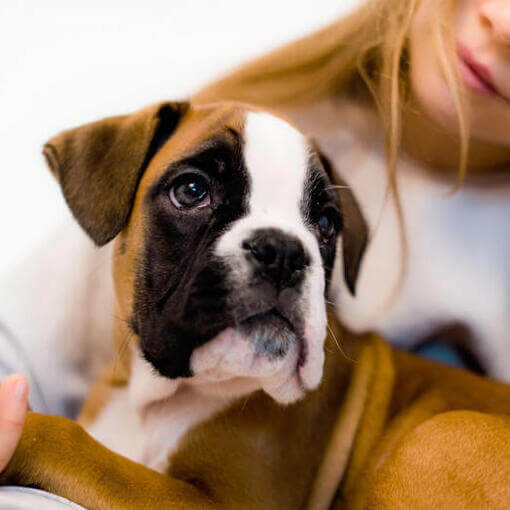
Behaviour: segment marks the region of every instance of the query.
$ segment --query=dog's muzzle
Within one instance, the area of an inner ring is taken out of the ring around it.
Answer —
[[[322,312],[317,313],[317,309],[323,310],[322,286],[317,292],[317,302],[312,298],[308,276],[313,269],[311,259],[300,239],[277,229],[266,228],[253,230],[241,243],[242,252],[238,256],[244,260],[242,273],[238,277],[231,298],[236,317],[235,324],[195,351],[192,358],[192,371],[202,379],[217,382],[235,378],[249,378],[258,382],[260,388],[281,403],[288,403],[297,400],[320,382],[322,371],[325,322]],[[315,275],[314,282],[323,282],[322,270],[319,275]]]

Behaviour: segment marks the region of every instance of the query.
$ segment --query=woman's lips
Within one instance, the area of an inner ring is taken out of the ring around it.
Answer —
[[[491,74],[487,67],[482,64],[475,59],[470,50],[463,46],[459,46],[458,52],[461,76],[466,86],[475,92],[488,96],[500,95],[492,80]]]

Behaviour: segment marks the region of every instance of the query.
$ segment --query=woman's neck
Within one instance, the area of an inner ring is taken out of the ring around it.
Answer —
[[[435,122],[416,104],[412,104],[404,109],[402,117],[402,149],[408,156],[425,164],[442,173],[454,175],[459,171],[460,147],[460,139],[458,135],[442,127]],[[510,172],[510,145],[498,145],[470,138],[467,169],[468,175],[477,175]]]

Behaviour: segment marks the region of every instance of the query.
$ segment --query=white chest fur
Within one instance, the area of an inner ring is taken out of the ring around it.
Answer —
[[[203,394],[195,389],[155,375],[147,363],[136,357],[132,369],[132,375],[129,386],[115,391],[95,422],[87,429],[90,434],[110,449],[160,472],[164,472],[169,467],[169,459],[178,446],[180,439],[194,426],[208,419],[228,405],[231,400]]]
[[[401,243],[396,213],[391,199],[387,197],[387,181],[382,147],[372,120],[361,110],[347,105],[324,104],[318,107],[293,114],[299,126],[314,137],[348,185],[352,187],[370,226],[371,238],[362,266],[355,299],[350,295],[338,269],[334,281],[339,299],[338,312],[345,324],[358,331],[375,329],[402,345],[409,345],[439,325],[455,321],[467,324],[477,340],[477,349],[493,376],[510,381],[510,343],[508,335],[510,322],[510,181],[487,187],[466,184],[452,196],[452,184],[442,182],[414,163],[401,159],[398,168],[398,182],[406,225],[408,255],[406,271],[402,286],[397,287],[401,271]]]

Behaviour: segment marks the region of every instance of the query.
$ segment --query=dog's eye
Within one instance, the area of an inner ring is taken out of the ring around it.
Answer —
[[[317,222],[317,228],[319,236],[324,242],[328,242],[338,233],[337,226],[334,219],[328,214],[322,214],[319,218]]]
[[[170,188],[169,195],[170,199],[174,206],[180,209],[190,209],[206,207],[211,204],[210,189],[209,182],[204,176],[194,173],[190,173],[179,176]]]

